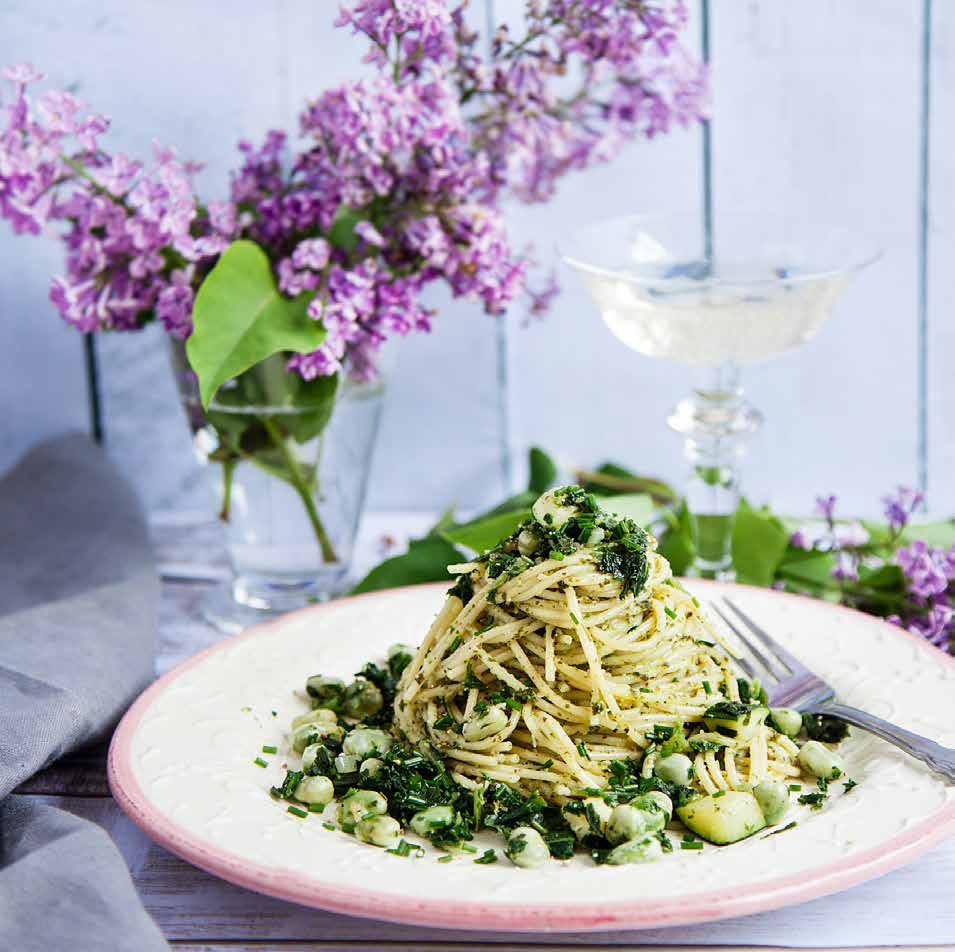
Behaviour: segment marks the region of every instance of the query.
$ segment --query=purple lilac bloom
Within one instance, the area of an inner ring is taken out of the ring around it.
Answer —
[[[797,529],[790,535],[790,543],[793,547],[808,551],[813,548],[813,541],[809,539],[805,531],[801,529]]]
[[[1,74],[13,87],[12,99],[0,105],[0,215],[19,233],[37,234],[51,224],[60,226],[67,252],[66,273],[52,282],[49,295],[65,320],[83,331],[138,328],[157,318],[171,335],[184,340],[191,333],[194,293],[226,245],[239,237],[259,242],[274,263],[277,285],[287,295],[311,294],[310,316],[322,321],[328,336],[318,352],[294,357],[288,367],[307,378],[346,370],[361,379],[373,374],[378,350],[386,337],[430,329],[432,315],[419,301],[427,286],[442,281],[454,296],[474,299],[490,314],[503,314],[519,295],[528,295],[531,315],[544,313],[559,289],[551,275],[538,290],[527,285],[528,257],[511,249],[500,206],[507,190],[528,202],[549,198],[562,174],[611,158],[627,141],[701,119],[705,102],[705,69],[679,45],[688,14],[681,0],[526,0],[522,27],[498,27],[489,52],[467,20],[466,3],[441,0],[353,0],[342,8],[338,23],[367,40],[376,75],[326,91],[308,105],[300,120],[305,147],[295,154],[284,132],[271,130],[260,144],[240,143],[241,164],[232,176],[229,199],[198,203],[191,180],[197,166],[179,160],[170,149],[157,147],[151,166],[105,150],[100,141],[109,124],[67,92],[49,92],[33,103],[26,89],[43,77],[30,65],[11,66]]]
[[[61,225],[66,252],[66,274],[51,281],[50,298],[66,321],[85,333],[103,329],[136,329],[151,316],[157,316],[174,336],[185,337],[191,328],[192,277],[195,264],[218,255],[227,242],[208,222],[200,220],[190,178],[195,167],[178,161],[172,150],[157,146],[151,170],[121,154],[109,155],[98,143],[108,123],[101,117],[88,111],[82,102],[66,92],[48,92],[34,103],[27,93],[27,84],[41,77],[32,67],[22,65],[3,71],[14,87],[13,100],[0,111],[0,216],[10,221],[16,232],[38,233],[50,225]]]
[[[894,617],[890,620],[902,625],[940,647],[946,647],[955,632],[955,608],[951,605],[949,586],[955,578],[955,545],[948,550],[930,546],[921,539],[897,549],[896,560],[905,576],[912,608],[904,619]]]
[[[914,512],[924,504],[925,497],[923,492],[909,488],[900,486],[894,495],[883,497],[882,501],[885,508],[885,515],[892,530],[897,532],[906,526]]]
[[[818,515],[825,520],[831,528],[834,524],[834,516],[837,499],[836,495],[829,495],[827,496],[820,496],[816,498],[815,508]]]

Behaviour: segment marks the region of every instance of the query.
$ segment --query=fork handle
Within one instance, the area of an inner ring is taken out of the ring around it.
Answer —
[[[945,747],[930,739],[899,727],[889,722],[859,709],[837,703],[828,703],[812,707],[808,712],[833,716],[876,735],[923,762],[936,772],[944,776],[951,783],[955,783],[955,749]]]

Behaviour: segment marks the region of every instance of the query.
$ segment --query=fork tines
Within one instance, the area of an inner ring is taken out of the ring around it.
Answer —
[[[714,611],[739,640],[772,680],[781,681],[803,670],[804,666],[800,663],[734,602],[725,597],[722,602],[728,612],[716,604],[711,605]],[[760,676],[749,659],[744,657],[736,660],[751,678]]]

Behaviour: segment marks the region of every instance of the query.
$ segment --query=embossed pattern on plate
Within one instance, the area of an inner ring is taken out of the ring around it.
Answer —
[[[152,686],[127,713],[112,742],[109,761],[110,785],[120,805],[152,838],[192,863],[248,888],[320,908],[390,920],[446,927],[539,931],[650,927],[708,920],[782,906],[850,886],[910,860],[955,830],[955,788],[881,741],[855,731],[843,747],[849,775],[860,783],[850,794],[832,796],[821,811],[793,810],[798,827],[779,836],[759,836],[727,848],[675,852],[647,866],[596,867],[584,856],[527,872],[503,863],[476,866],[466,854],[440,865],[433,850],[423,859],[399,858],[324,828],[319,815],[299,820],[268,796],[268,787],[283,778],[282,756],[269,756],[266,770],[252,764],[264,744],[284,749],[288,720],[308,707],[300,691],[308,673],[348,677],[395,641],[418,642],[441,603],[445,586],[421,586],[347,599],[307,609],[224,642],[178,667]],[[730,595],[804,661],[833,683],[841,699],[955,747],[955,661],[895,628],[865,615],[808,599],[744,587],[691,582],[702,596]],[[477,839],[476,846],[501,846],[490,834]]]

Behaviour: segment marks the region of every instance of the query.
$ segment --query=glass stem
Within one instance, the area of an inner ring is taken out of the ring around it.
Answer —
[[[277,449],[282,455],[289,473],[289,481],[301,499],[320,546],[323,561],[327,563],[337,562],[337,557],[334,548],[322,522],[315,503],[313,489],[305,478],[294,454],[289,448],[283,435],[272,419],[262,416],[262,422]]]
[[[745,440],[761,423],[761,415],[744,400],[737,366],[731,363],[708,369],[706,377],[688,398],[679,403],[668,420],[671,428],[685,437],[685,455],[691,466],[686,492],[687,505],[690,512],[696,556],[693,568],[694,574],[707,578],[731,579],[733,575],[732,548],[733,522],[740,498],[739,464],[745,448]]]

